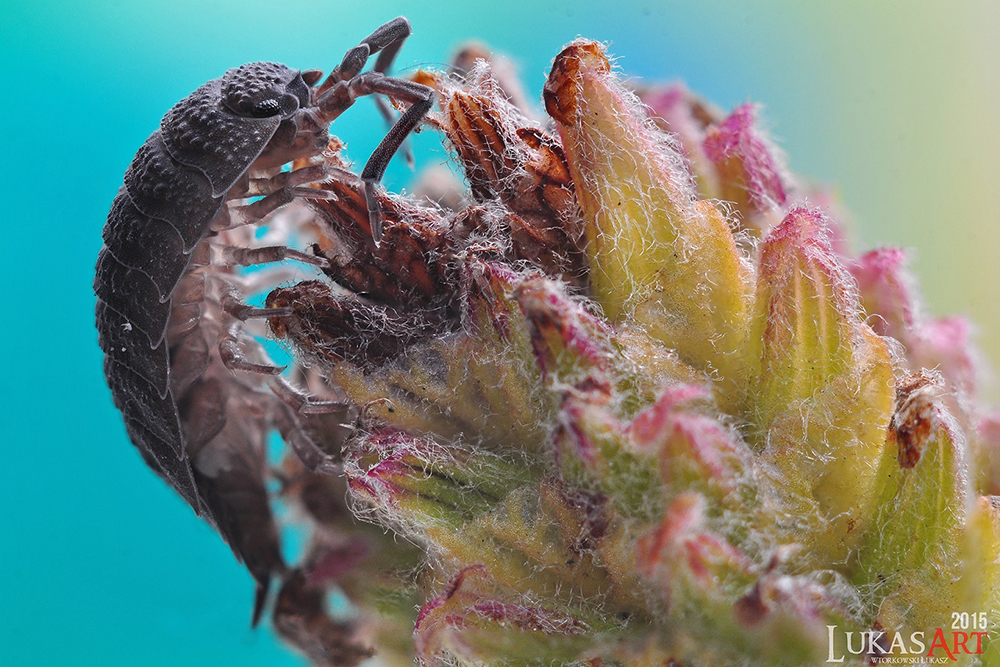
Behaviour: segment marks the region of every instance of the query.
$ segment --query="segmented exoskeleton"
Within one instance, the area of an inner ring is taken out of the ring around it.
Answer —
[[[96,269],[96,321],[107,380],[116,406],[122,411],[129,436],[149,466],[167,480],[201,516],[214,524],[259,583],[253,622],[258,620],[272,573],[284,568],[265,486],[265,437],[276,427],[309,467],[321,470],[330,463],[300,428],[297,413],[267,387],[265,378],[282,370],[265,363],[253,340],[241,337],[238,323],[246,318],[281,315],[273,309],[254,309],[242,304],[232,290],[233,266],[294,258],[322,265],[323,261],[282,247],[249,248],[236,245],[254,240],[245,227],[304,194],[303,186],[324,177],[321,163],[279,174],[282,164],[319,154],[328,145],[328,125],[361,95],[383,94],[410,105],[393,126],[364,168],[374,244],[381,236],[381,218],[374,191],[393,155],[430,108],[433,94],[428,87],[384,75],[410,30],[407,20],[399,18],[384,25],[351,51],[321,84],[319,70],[300,72],[276,63],[249,63],[205,84],[172,108],[135,156],[108,216]],[[360,73],[370,54],[381,52],[372,71]],[[239,206],[237,200],[257,196],[261,200]]]

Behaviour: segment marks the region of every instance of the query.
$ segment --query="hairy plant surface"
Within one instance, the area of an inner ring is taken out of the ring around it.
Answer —
[[[629,90],[598,43],[577,40],[557,55],[544,90],[545,115],[527,107],[508,71],[479,60],[465,77],[418,74],[440,94],[430,122],[443,133],[469,186],[463,191],[440,172],[420,186],[425,198],[379,195],[385,232],[373,245],[362,183],[333,145],[326,158],[329,177],[309,209],[286,212],[323,262],[323,277],[274,289],[265,304],[286,313],[268,320],[272,335],[287,342],[298,360],[291,379],[305,392],[356,405],[352,431],[337,416],[310,414],[318,399],[287,388],[314,440],[342,462],[343,476],[312,474],[291,456],[282,464],[280,493],[312,535],[306,558],[287,578],[275,605],[275,627],[317,664],[355,664],[374,652],[387,664],[536,665],[747,665],[864,664],[885,654],[1000,666],[1000,499],[1000,421],[976,402],[977,361],[963,320],[925,318],[897,248],[851,255],[825,193],[791,178],[748,104],[726,116],[679,86]],[[339,590],[350,604],[326,610],[326,591]],[[955,612],[975,621],[953,629]]]

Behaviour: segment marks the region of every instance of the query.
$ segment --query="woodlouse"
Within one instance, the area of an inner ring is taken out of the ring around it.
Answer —
[[[350,51],[322,83],[319,70],[297,71],[276,63],[248,63],[202,85],[170,110],[133,159],[108,216],[96,268],[96,320],[106,377],[131,439],[149,466],[175,487],[196,512],[215,525],[258,582],[253,623],[259,618],[272,574],[284,568],[265,486],[265,443],[267,432],[276,427],[309,467],[322,470],[331,464],[300,427],[297,412],[287,405],[288,386],[274,394],[263,379],[282,370],[267,364],[253,342],[240,335],[239,321],[281,313],[244,306],[232,292],[235,266],[294,258],[319,264],[323,261],[282,247],[248,248],[237,244],[254,242],[246,227],[305,193],[302,187],[323,177],[324,165],[315,164],[289,172],[279,172],[284,163],[320,154],[329,141],[328,125],[360,96],[378,93],[409,104],[370,158],[363,172],[374,244],[381,236],[381,217],[374,192],[391,158],[432,106],[431,88],[385,75],[411,28],[402,16],[382,26]],[[262,195],[263,199],[241,206],[228,206],[234,200]],[[380,53],[372,71],[360,72],[373,53]],[[387,117],[392,113],[383,101],[380,108]]]

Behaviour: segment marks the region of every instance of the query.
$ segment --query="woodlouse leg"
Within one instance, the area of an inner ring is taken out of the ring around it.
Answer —
[[[249,204],[230,206],[223,225],[217,229],[222,231],[259,223],[276,210],[292,202],[295,198],[290,189],[284,188],[265,196],[260,199]]]
[[[385,73],[391,66],[404,41],[413,32],[407,18],[398,17],[378,27],[375,31],[346,53],[340,64],[332,70],[330,74],[316,92],[321,93],[339,83],[353,78],[358,75],[372,54],[380,53],[373,70]]]
[[[351,408],[351,404],[345,402],[319,399],[299,389],[282,377],[278,377],[268,383],[273,392],[290,407],[298,413],[306,415],[314,415],[340,413],[345,413]]]
[[[374,96],[376,106],[386,123],[386,126],[391,129],[392,126],[398,119],[391,105],[381,96]],[[415,169],[415,157],[409,141],[405,140],[399,150],[406,165],[411,169]]]
[[[434,92],[428,87],[403,80],[387,77],[378,83],[385,86],[387,90],[391,89],[396,97],[403,97],[404,93],[415,98],[409,109],[403,113],[377,147],[368,160],[362,173],[362,179],[365,183],[365,192],[373,238],[377,246],[382,234],[382,215],[376,195],[377,190],[392,157],[430,110],[433,102]]]
[[[262,222],[265,218],[278,209],[302,197],[313,199],[337,199],[334,194],[326,190],[309,187],[310,184],[321,182],[329,176],[329,169],[326,164],[315,164],[287,172],[281,172],[269,178],[250,179],[230,200],[261,196],[261,198],[251,203],[232,206],[228,209],[228,216],[223,217],[224,222],[219,230],[226,230]]]
[[[279,189],[252,203],[229,207],[228,218],[225,224],[217,231],[222,231],[260,223],[268,216],[281,207],[291,203],[298,197],[307,197],[313,199],[336,199],[335,195],[325,190],[317,189],[304,186],[292,186]]]
[[[403,17],[398,17],[378,28],[358,45],[347,52],[339,65],[333,69],[325,82],[318,88],[317,93],[321,94],[338,83],[349,80],[358,75],[370,57],[375,53],[379,54],[372,71],[387,74],[404,43],[412,31],[408,20]],[[395,114],[388,102],[381,96],[376,96],[374,100],[378,109],[389,127],[397,120]],[[414,165],[413,153],[408,146],[403,146],[403,158],[412,169]]]
[[[330,262],[324,258],[308,254],[283,246],[245,247],[216,245],[213,247],[219,251],[223,265],[228,266],[251,266],[279,262],[290,259],[322,268],[329,268]]]
[[[342,471],[342,467],[319,447],[305,431],[297,417],[290,407],[279,401],[274,416],[275,425],[285,442],[289,444],[303,464],[312,472],[323,474],[339,475]]]
[[[287,367],[268,364],[257,363],[251,360],[246,356],[241,348],[242,330],[238,322],[234,322],[222,332],[219,338],[218,347],[222,363],[231,371],[243,371],[263,375],[278,375]]]
[[[329,176],[329,171],[324,161],[294,170],[281,172],[268,178],[256,178],[250,179],[246,189],[240,196],[244,197],[261,196],[269,195],[284,189],[295,189],[308,184],[321,182]],[[312,190],[306,190],[304,194],[313,195]]]
[[[382,235],[382,215],[377,199],[377,188],[382,179],[390,161],[408,135],[413,132],[432,107],[435,92],[431,88],[411,81],[386,76],[379,72],[366,72],[346,81],[340,82],[328,90],[316,102],[323,117],[332,120],[352,105],[358,97],[373,94],[381,94],[411,104],[408,110],[402,114],[369,158],[362,173],[362,179],[365,183],[366,196],[373,239],[377,247]]]
[[[380,52],[372,71],[388,74],[397,55],[405,40],[411,33],[409,24],[405,18],[401,18],[406,30],[398,29],[400,34],[384,48]],[[375,96],[374,100],[379,111],[390,128],[397,120],[396,116],[387,100],[381,96]],[[413,152],[408,142],[404,141],[401,150],[403,159],[412,170],[416,166]],[[371,40],[374,34],[367,39]]]
[[[224,312],[241,321],[253,318],[287,317],[294,313],[292,309],[287,307],[273,308],[256,308],[242,302],[240,295],[233,288],[220,297],[220,305]]]

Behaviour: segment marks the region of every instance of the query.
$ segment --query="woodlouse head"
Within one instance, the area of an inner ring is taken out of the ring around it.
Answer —
[[[280,64],[268,62],[254,62],[229,70],[222,79],[222,94],[223,102],[227,107],[241,116],[256,117],[280,116],[285,119],[291,116],[300,108],[308,106],[310,102],[310,91],[300,73]]]
[[[280,119],[279,123],[268,143],[253,165],[257,169],[271,168],[301,157],[316,154],[327,144],[329,137],[326,123],[316,116],[312,87],[322,73],[315,70],[297,71],[280,64],[268,62],[254,62],[229,70],[221,80],[222,103],[242,117],[260,119]]]

